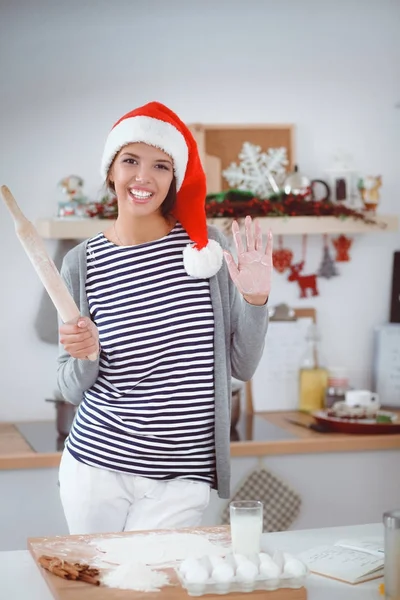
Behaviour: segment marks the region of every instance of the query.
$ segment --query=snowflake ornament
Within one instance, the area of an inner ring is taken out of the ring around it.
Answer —
[[[286,173],[285,167],[288,163],[287,156],[287,151],[285,147],[275,148],[271,148],[266,152],[261,152],[261,147],[245,141],[239,156],[240,161],[239,165],[233,163],[221,173],[231,187],[244,191],[249,191],[261,198],[266,198],[272,193],[279,193],[279,188],[277,181],[281,180]]]

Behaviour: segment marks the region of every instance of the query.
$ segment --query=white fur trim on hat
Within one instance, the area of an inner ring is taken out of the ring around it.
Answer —
[[[101,168],[102,178],[106,179],[108,171],[115,156],[123,146],[132,143],[137,143],[142,142],[160,149],[170,156],[173,160],[177,186],[177,190],[179,190],[184,179],[188,161],[188,148],[183,134],[175,127],[169,123],[155,118],[144,116],[136,116],[124,119],[115,126],[108,135],[103,153]]]
[[[194,246],[194,244],[188,244],[183,251],[184,267],[187,273],[191,276],[199,278],[209,278],[215,275],[221,268],[223,260],[223,250],[219,243],[211,239],[208,242],[207,246],[198,251]]]

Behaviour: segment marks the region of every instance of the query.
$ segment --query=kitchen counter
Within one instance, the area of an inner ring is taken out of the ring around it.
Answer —
[[[231,457],[271,456],[349,452],[378,451],[400,449],[400,434],[380,435],[350,435],[334,433],[319,433],[287,422],[288,417],[309,425],[313,420],[311,416],[295,411],[291,412],[281,412],[259,413],[253,416],[243,415],[231,436]],[[64,442],[64,438],[58,436],[54,421],[36,421],[38,422],[0,423],[0,470],[19,469],[29,469],[58,467]]]
[[[9,600],[54,600],[40,572],[29,552],[25,550],[0,552],[0,597]],[[295,554],[318,545],[331,544],[342,538],[383,537],[383,525],[375,524],[294,531],[263,534],[263,544],[270,549],[287,551]],[[311,574],[307,581],[308,600],[335,600],[342,597],[348,600],[379,600],[378,586],[383,579],[378,579],[353,586],[330,579]],[[161,600],[163,596],[162,590],[159,595]]]

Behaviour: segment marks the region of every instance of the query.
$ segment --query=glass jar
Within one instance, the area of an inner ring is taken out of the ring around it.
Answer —
[[[331,408],[335,402],[345,401],[345,396],[346,392],[349,388],[347,372],[344,368],[340,367],[337,367],[329,369],[327,386],[325,396],[325,400],[324,404],[327,409]]]
[[[316,325],[312,324],[309,329],[306,338],[307,347],[300,364],[299,379],[299,410],[306,412],[312,412],[322,409],[324,406],[326,386],[327,386],[328,373],[323,363],[320,350],[320,336]]]
[[[385,595],[386,600],[400,600],[400,509],[391,511],[385,512],[383,516],[385,545],[384,546],[384,573]]]

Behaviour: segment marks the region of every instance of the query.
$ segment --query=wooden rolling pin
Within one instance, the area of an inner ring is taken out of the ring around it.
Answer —
[[[55,307],[64,323],[76,323],[80,317],[80,312],[65,283],[58,271],[53,261],[49,256],[43,241],[30,221],[24,215],[19,207],[10,191],[6,186],[1,186],[1,192],[2,196],[14,220],[16,233],[24,249],[49,295]],[[97,359],[97,354],[93,354],[87,357],[93,361]]]

